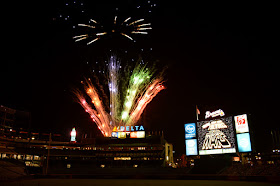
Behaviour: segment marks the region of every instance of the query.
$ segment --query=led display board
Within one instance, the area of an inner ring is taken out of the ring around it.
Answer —
[[[247,118],[247,114],[243,114],[243,115],[234,116],[235,125],[236,131],[237,134],[249,132],[248,122]]]
[[[190,140],[185,140],[186,148],[186,154],[187,156],[192,155],[198,155],[197,148],[197,139],[188,139]]]
[[[196,137],[196,128],[195,123],[187,123],[189,124],[185,124],[185,139],[192,139]]]
[[[251,146],[250,137],[249,133],[244,133],[240,134],[237,134],[237,139],[238,151],[241,152],[248,152],[252,151]]]
[[[199,155],[216,154],[230,153],[234,153],[236,152],[236,148],[234,130],[233,122],[232,117],[225,117],[223,118],[197,122],[198,146],[199,154]]]

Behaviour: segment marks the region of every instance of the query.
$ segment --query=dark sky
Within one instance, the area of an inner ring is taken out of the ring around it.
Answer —
[[[160,65],[169,67],[166,73],[166,90],[160,92],[146,108],[144,123],[145,127],[151,130],[163,130],[168,141],[174,144],[175,151],[179,154],[184,153],[184,128],[182,124],[195,121],[195,105],[198,105],[203,117],[206,110],[223,109],[227,115],[249,113],[251,121],[251,128],[255,138],[257,150],[262,151],[269,150],[269,130],[279,128],[278,122],[279,86],[278,68],[279,62],[279,14],[274,4],[241,4],[234,3],[222,4],[190,4],[180,1],[144,1],[117,1],[56,1],[29,1],[11,2],[4,4],[8,11],[2,18],[2,44],[4,49],[1,64],[1,83],[0,104],[16,109],[30,111],[32,115],[32,130],[53,131],[67,134],[74,125],[80,133],[91,130],[95,130],[95,124],[91,123],[88,116],[79,105],[73,99],[72,89],[80,86],[79,82],[88,75],[95,62],[106,58],[113,52],[125,60],[136,58],[140,55],[148,59],[157,61]],[[143,18],[152,23],[153,28],[147,36],[140,35],[136,37],[136,43],[124,38],[114,36],[105,38],[89,46],[84,43],[75,43],[72,38],[75,34],[80,33],[78,28],[72,28],[79,23],[85,23],[91,18],[101,21],[105,25],[109,25],[116,14],[122,18],[132,16],[136,18]],[[151,8],[150,4],[157,4]],[[127,50],[128,54],[123,53]],[[141,8],[137,9],[140,4]]]

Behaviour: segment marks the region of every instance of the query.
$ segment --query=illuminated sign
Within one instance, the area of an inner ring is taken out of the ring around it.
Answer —
[[[251,146],[250,137],[249,133],[245,133],[241,134],[237,134],[237,139],[238,151],[241,152],[248,152],[252,151]]]
[[[130,132],[130,138],[145,138],[145,131],[138,131],[136,132]]]
[[[145,131],[138,131],[137,134],[137,138],[145,138]]]
[[[144,131],[144,127],[142,125],[140,126],[121,126],[115,127],[117,126],[114,127],[113,132],[124,131],[128,132],[139,131]]]
[[[196,137],[196,130],[195,123],[187,123],[189,124],[185,124],[185,139],[191,139]]]
[[[236,152],[235,145],[235,140],[233,124],[232,117],[226,117],[228,118],[223,118],[214,120],[206,121],[202,121],[197,123],[198,143],[199,155],[212,154],[234,153]]]
[[[223,110],[221,109],[215,111],[214,112],[206,111],[205,115],[205,119],[212,117],[213,118],[219,116],[224,116],[225,114]]]
[[[126,137],[126,132],[118,132],[118,138],[123,139],[127,138]]]
[[[236,162],[240,161],[240,157],[233,157],[233,161],[237,161]]]
[[[114,127],[112,134],[111,132],[111,137],[114,138],[124,139],[127,138],[145,138],[145,133],[144,128],[141,124],[141,126],[124,126]]]
[[[237,138],[238,151],[241,152],[248,152],[252,151],[251,146],[251,144],[249,132],[249,128],[248,123],[247,114],[243,114],[243,115],[234,116],[235,126],[236,130]]]
[[[116,138],[118,138],[118,132],[112,132],[112,133],[111,137]]]
[[[247,116],[248,115],[244,114],[242,115],[234,116],[235,123],[236,133],[238,134],[242,133],[249,132],[249,130]]]
[[[131,132],[130,134],[130,138],[137,138],[137,132]]]
[[[186,154],[187,156],[192,155],[198,155],[197,148],[197,139],[187,139],[189,140],[185,140],[186,148]]]
[[[197,139],[193,139],[196,138],[196,127],[195,123],[189,123],[184,125],[185,127],[185,136],[186,154],[187,156],[194,155],[198,155],[197,146]]]
[[[69,141],[74,142],[76,141],[76,132],[75,128],[73,128],[70,134],[71,136],[71,140]]]

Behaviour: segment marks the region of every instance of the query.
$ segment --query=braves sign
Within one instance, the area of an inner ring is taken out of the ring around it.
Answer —
[[[213,118],[219,116],[224,116],[225,114],[223,110],[221,109],[215,111],[214,112],[206,111],[205,115],[205,119],[212,117]]]

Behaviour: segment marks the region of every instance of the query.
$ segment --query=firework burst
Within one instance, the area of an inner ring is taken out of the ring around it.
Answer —
[[[123,22],[120,23],[116,20],[119,18],[115,15],[113,23],[113,27],[109,30],[104,30],[102,26],[96,21],[92,19],[90,19],[89,24],[78,24],[78,26],[83,27],[89,28],[88,33],[80,35],[74,36],[73,39],[75,39],[75,43],[76,42],[84,40],[89,39],[89,42],[87,42],[87,45],[89,45],[100,39],[104,36],[110,34],[118,34],[123,36],[131,40],[134,40],[131,35],[132,34],[148,34],[148,30],[152,29],[151,24],[151,23],[142,24],[144,21],[144,19],[140,19],[133,21],[131,21],[131,17],[126,18]]]
[[[80,104],[84,109],[91,117],[93,122],[97,124],[98,127],[104,136],[111,136],[112,131],[114,127],[123,126],[132,126],[136,124],[139,120],[143,112],[147,105],[159,92],[166,88],[162,85],[163,81],[163,77],[161,75],[155,76],[154,70],[147,68],[146,65],[137,65],[132,72],[130,76],[129,80],[126,80],[121,74],[120,69],[120,64],[115,56],[111,56],[109,61],[108,68],[108,87],[110,95],[110,103],[109,107],[103,102],[101,97],[98,93],[98,88],[88,79],[83,82],[85,93],[86,91],[87,97],[80,91],[75,91],[75,94],[78,99]],[[128,82],[123,84],[128,84],[124,93],[120,92],[121,81],[128,81]],[[110,108],[109,109],[108,113],[105,108]],[[121,95],[125,96],[121,99]],[[90,101],[86,101],[90,99]]]

